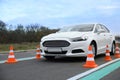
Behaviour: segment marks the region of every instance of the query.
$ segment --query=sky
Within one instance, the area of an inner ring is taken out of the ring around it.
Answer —
[[[40,24],[46,26],[50,28],[59,28],[62,26],[69,25],[73,25],[85,23],[99,23],[103,24],[113,32],[115,32],[119,33],[120,31],[120,0],[0,0],[0,20],[1,20],[6,23],[9,24],[15,25],[20,24],[26,25],[31,24]]]

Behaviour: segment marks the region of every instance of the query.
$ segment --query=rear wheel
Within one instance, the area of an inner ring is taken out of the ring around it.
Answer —
[[[55,56],[43,56],[48,60],[54,60],[55,58]]]
[[[112,56],[115,52],[115,43],[112,44],[110,55],[111,54]]]

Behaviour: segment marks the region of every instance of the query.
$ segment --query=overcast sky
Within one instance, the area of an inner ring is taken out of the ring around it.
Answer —
[[[58,28],[64,25],[72,25],[84,23],[101,23],[107,26],[113,32],[120,32],[120,0],[0,0],[0,20],[1,20],[9,24],[13,24],[14,25],[18,24],[22,24],[24,25],[37,23],[42,25],[47,26],[50,28]]]

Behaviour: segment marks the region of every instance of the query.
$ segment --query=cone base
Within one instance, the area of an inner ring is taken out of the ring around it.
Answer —
[[[16,63],[17,62],[16,58],[15,60],[8,60],[4,63],[13,64],[11,63]]]
[[[36,55],[36,59],[41,59],[41,56],[40,55]]]
[[[116,58],[120,58],[120,54],[116,54],[115,57]]]
[[[88,68],[94,68],[98,66],[97,64],[91,65],[86,64],[84,65],[83,66],[83,67]]]
[[[111,57],[107,56],[105,57],[105,61],[111,61],[112,60]]]
[[[96,61],[87,61],[85,65],[82,65],[86,68],[94,68],[98,66],[95,62]]]

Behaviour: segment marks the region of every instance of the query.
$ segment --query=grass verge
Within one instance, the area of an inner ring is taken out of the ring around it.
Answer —
[[[36,49],[36,46],[40,44],[39,42],[31,42],[33,43],[23,42],[25,43],[22,43],[18,44],[20,43],[10,44],[0,44],[0,52],[3,51],[9,51],[9,46],[12,45],[14,46],[14,50],[23,50]]]

